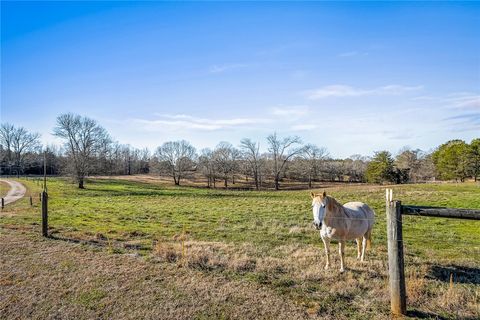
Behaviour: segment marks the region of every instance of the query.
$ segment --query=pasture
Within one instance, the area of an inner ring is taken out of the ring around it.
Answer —
[[[95,178],[87,181],[84,191],[62,178],[49,179],[49,222],[52,239],[40,239],[40,212],[38,194],[40,187],[35,181],[22,179],[35,202],[32,208],[26,198],[5,208],[0,217],[2,260],[0,264],[0,297],[0,312],[6,317],[29,310],[37,317],[50,316],[49,311],[61,306],[66,314],[80,318],[101,317],[155,317],[159,304],[164,306],[163,312],[170,318],[251,318],[253,312],[260,317],[355,319],[385,319],[389,316],[384,187],[364,185],[326,185],[316,191],[324,190],[342,203],[356,200],[365,202],[375,210],[376,216],[372,246],[365,263],[357,262],[355,242],[348,242],[346,250],[346,273],[338,273],[339,261],[337,245],[332,246],[332,269],[324,271],[323,245],[317,231],[312,226],[310,190],[286,191],[239,191],[190,187],[175,187],[161,180],[147,179]],[[404,237],[409,315],[413,318],[474,319],[480,317],[480,222],[460,220],[419,217],[404,217]],[[480,185],[471,183],[461,184],[430,184],[393,186],[395,198],[406,204],[471,208],[480,208]],[[74,288],[64,292],[61,299],[38,278],[53,277],[53,283],[67,281]],[[115,281],[123,277],[126,284],[120,287]],[[81,286],[86,275],[91,280],[87,286]],[[28,282],[30,290],[20,290]],[[195,298],[202,307],[195,308]],[[19,266],[17,271],[9,270],[15,265]],[[131,275],[132,268],[139,272]],[[135,299],[145,299],[136,304]],[[40,303],[43,308],[33,308]]]

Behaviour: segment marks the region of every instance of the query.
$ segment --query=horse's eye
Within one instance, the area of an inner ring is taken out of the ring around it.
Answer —
[[[320,205],[323,207],[325,207],[325,204]]]

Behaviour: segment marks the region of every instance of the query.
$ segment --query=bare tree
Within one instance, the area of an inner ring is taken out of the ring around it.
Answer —
[[[129,145],[124,145],[122,148],[123,171],[123,174],[127,175],[131,175],[132,173],[132,169],[133,163],[135,158],[136,150]]]
[[[24,171],[24,164],[26,153],[37,151],[40,147],[40,133],[31,133],[22,127],[16,127],[10,124],[6,123],[0,127],[0,143],[5,146],[6,152],[6,157],[10,167],[12,164],[16,167],[17,175]]]
[[[396,169],[400,171],[405,173],[408,182],[413,182],[424,181],[432,179],[435,175],[435,169],[432,160],[431,155],[426,153],[419,149],[413,150],[407,147],[403,147],[400,151],[395,160],[395,165]]]
[[[224,183],[225,188],[229,187],[228,186],[228,179],[230,175],[234,172],[235,166],[235,160],[237,152],[231,144],[227,142],[220,142],[216,147],[214,151],[214,159],[217,170],[221,173]]]
[[[232,184],[235,184],[235,174],[239,172],[240,168],[240,164],[241,156],[242,155],[240,150],[232,146],[231,153],[231,168],[232,180]]]
[[[199,157],[198,163],[201,170],[203,174],[207,179],[207,184],[208,188],[214,187],[215,189],[216,179],[216,174],[214,158],[214,154],[212,150],[208,148],[206,148],[201,150],[201,153]]]
[[[79,188],[84,189],[84,180],[93,164],[95,152],[99,149],[101,143],[108,135],[105,129],[99,125],[92,119],[69,113],[57,116],[57,124],[54,130],[54,135],[66,140],[65,145],[68,157],[71,159],[69,170],[75,177]]]
[[[97,170],[99,173],[106,174],[111,173],[112,169],[112,164],[110,160],[112,155],[112,151],[114,150],[113,142],[111,138],[107,135],[98,140],[98,147],[96,151],[97,153]]]
[[[269,146],[269,151],[271,155],[273,162],[273,173],[275,185],[275,190],[279,190],[279,186],[280,176],[284,169],[286,164],[291,158],[304,152],[304,148],[301,147],[301,141],[299,137],[293,136],[286,137],[282,139],[278,138],[276,133],[275,133],[268,136],[267,139]]]
[[[161,163],[165,168],[167,172],[171,175],[174,180],[175,185],[180,185],[180,180],[184,177],[185,173],[194,169],[194,162],[196,154],[196,150],[189,142],[185,140],[180,141],[166,142],[161,146],[157,148],[156,152],[156,156]]]
[[[242,148],[244,158],[247,162],[249,166],[253,176],[256,190],[259,190],[260,184],[260,180],[259,173],[260,175],[261,156],[259,151],[260,145],[259,143],[255,142],[248,138],[246,138],[241,140],[240,144],[241,150]]]
[[[328,153],[326,148],[317,146],[312,144],[309,144],[304,147],[303,158],[306,160],[307,168],[308,184],[309,188],[312,188],[312,180],[317,179],[321,168],[322,162],[328,157]]]
[[[12,161],[12,143],[15,130],[14,126],[8,123],[3,123],[0,127],[0,146],[1,144],[3,150],[5,150],[5,162],[9,165],[11,165]]]
[[[365,182],[365,174],[368,162],[368,158],[359,154],[355,154],[344,160],[346,172],[347,176],[348,174],[350,182]]]

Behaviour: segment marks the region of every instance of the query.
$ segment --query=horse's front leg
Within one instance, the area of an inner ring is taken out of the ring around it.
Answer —
[[[322,237],[322,242],[323,240],[325,250],[326,260],[325,270],[327,270],[329,268],[330,264],[330,239],[326,237]]]
[[[344,266],[344,254],[345,242],[344,240],[340,240],[339,242],[339,246],[340,264],[340,272],[344,272],[345,271]]]

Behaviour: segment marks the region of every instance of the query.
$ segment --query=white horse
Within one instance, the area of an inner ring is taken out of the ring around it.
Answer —
[[[320,234],[324,244],[326,257],[326,262],[325,269],[328,269],[330,264],[330,243],[331,239],[338,240],[339,244],[340,265],[340,272],[344,272],[344,255],[345,241],[355,239],[357,243],[357,258],[364,262],[366,247],[370,248],[371,238],[371,234],[375,217],[374,211],[367,205],[361,202],[349,202],[343,205],[339,204],[333,197],[327,196],[325,191],[323,194],[315,194],[311,192],[312,202],[312,208],[314,221],[313,223],[317,230],[320,230]],[[362,242],[362,250],[360,246]]]

